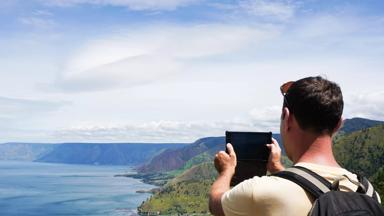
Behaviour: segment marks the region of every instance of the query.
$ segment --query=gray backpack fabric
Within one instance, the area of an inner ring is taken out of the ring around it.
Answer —
[[[352,180],[349,180],[359,186],[356,192],[347,192],[339,191],[339,179],[332,184],[322,177],[314,172],[304,167],[295,166],[274,174],[273,175],[292,181],[300,186],[313,196],[315,200],[311,209],[308,215],[315,216],[384,216],[384,208],[380,205],[378,195],[369,181],[363,177],[358,177],[359,183]],[[345,178],[349,178],[346,175]]]

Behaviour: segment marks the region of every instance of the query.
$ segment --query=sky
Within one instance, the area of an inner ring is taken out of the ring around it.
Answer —
[[[279,90],[280,84],[309,76],[322,76],[339,84],[343,92],[345,104],[343,118],[361,117],[384,121],[384,1],[378,0],[146,0],[1,0],[0,8],[0,142],[192,142],[198,138],[210,136],[223,136],[226,130],[265,131],[279,132],[282,97]]]

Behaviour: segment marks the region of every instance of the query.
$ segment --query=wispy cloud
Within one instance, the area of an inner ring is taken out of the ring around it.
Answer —
[[[66,7],[80,5],[92,5],[111,6],[115,6],[126,7],[132,10],[139,10],[137,11],[146,10],[154,11],[163,10],[175,10],[176,8],[196,3],[203,0],[41,0],[42,3],[49,5],[55,6]]]
[[[90,91],[124,87],[129,87],[158,80],[172,74],[188,70],[188,66],[191,61],[234,53],[249,46],[257,44],[264,40],[268,39],[276,34],[276,29],[258,29],[245,26],[223,25],[216,24],[214,25],[178,26],[167,26],[145,29],[141,29],[135,33],[114,35],[90,42],[70,57],[60,76],[55,84],[61,89],[65,91]]]
[[[379,10],[381,3],[372,6],[371,2],[360,1],[354,5],[341,1],[321,1],[283,0],[238,0],[232,1],[206,0],[6,0],[0,4],[0,17],[2,21],[0,61],[2,77],[1,84],[2,92],[10,92],[14,98],[0,97],[0,130],[3,140],[16,139],[48,141],[189,141],[205,136],[223,135],[224,130],[236,129],[243,130],[278,131],[282,98],[277,87],[284,81],[297,79],[310,75],[326,74],[328,78],[341,84],[344,93],[355,92],[353,96],[345,96],[347,117],[359,116],[383,120],[383,88],[378,80],[382,79],[384,30],[383,13]],[[49,85],[49,91],[35,88],[41,83]],[[68,107],[62,101],[73,101]],[[49,130],[56,130],[48,135]]]

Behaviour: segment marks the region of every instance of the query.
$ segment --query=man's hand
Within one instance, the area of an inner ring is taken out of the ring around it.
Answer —
[[[214,161],[215,167],[219,174],[227,174],[231,176],[232,177],[235,171],[235,168],[237,164],[237,160],[235,152],[232,145],[229,143],[228,142],[227,147],[228,153],[224,152],[226,151],[221,151],[216,154],[215,157]]]
[[[273,138],[272,137],[272,142],[271,144],[267,144],[267,146],[270,150],[270,155],[268,161],[267,168],[270,173],[275,173],[281,171],[285,169],[281,162],[281,149],[277,141]]]
[[[224,193],[230,189],[230,183],[231,179],[235,172],[235,168],[237,163],[236,155],[232,145],[228,143],[227,146],[228,153],[221,151],[216,154],[214,161],[215,167],[219,174],[215,182],[212,184],[211,189],[209,196],[209,207],[210,211],[213,215],[224,216],[224,214],[221,202],[221,198]]]

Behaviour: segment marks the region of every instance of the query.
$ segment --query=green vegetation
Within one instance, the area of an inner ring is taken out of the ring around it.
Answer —
[[[209,215],[208,210],[208,194],[210,187],[216,176],[216,171],[212,163],[202,163],[202,164],[195,166],[178,176],[166,185],[158,192],[156,193],[138,208],[139,213],[143,215],[152,214],[171,215],[175,215],[188,213],[190,215]]]
[[[159,214],[164,215],[175,215],[188,213],[191,214],[208,215],[208,191],[213,181],[207,180],[203,180],[198,182],[194,182],[188,181],[170,185],[165,188],[160,192],[151,197],[138,208],[140,214],[144,214],[145,215],[149,213],[159,212]]]
[[[187,161],[182,168],[172,171],[171,171],[167,174],[175,176],[182,174],[182,173],[196,165],[208,162],[212,162],[213,160],[213,156],[209,155],[207,152],[203,152],[203,153],[196,156]]]
[[[214,167],[212,161],[210,162],[206,162],[195,166],[190,169],[187,170],[183,173],[174,178],[170,183],[173,184],[181,182],[192,181],[211,180],[215,180],[217,176],[217,172]]]
[[[372,183],[381,196],[382,198],[384,194],[384,125],[379,125],[374,127],[351,133],[338,138],[334,144],[334,152],[338,162],[342,164],[342,166],[353,172],[367,177]]]

